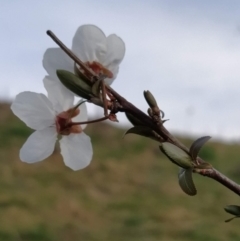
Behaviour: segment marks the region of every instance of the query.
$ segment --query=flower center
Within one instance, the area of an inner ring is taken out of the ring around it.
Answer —
[[[90,68],[99,76],[105,76],[107,78],[113,78],[113,73],[109,70],[106,68],[101,64],[95,61],[91,62],[92,63],[88,62],[84,63]]]
[[[74,125],[74,122],[72,122],[72,118],[77,116],[80,112],[80,110],[79,109],[71,108],[70,110],[64,111],[57,115],[55,120],[57,132],[58,133],[62,135],[68,135],[72,133],[81,133],[82,131],[82,129],[80,125]]]
[[[96,75],[102,79],[102,80],[106,78],[110,78],[110,79],[114,77],[112,72],[106,68],[101,64],[100,63],[95,61],[91,62],[87,61],[89,62],[85,62],[84,64],[93,71]],[[80,67],[75,63],[74,68],[75,74],[79,75],[79,77],[84,79],[86,78],[91,80],[93,76],[91,74]]]

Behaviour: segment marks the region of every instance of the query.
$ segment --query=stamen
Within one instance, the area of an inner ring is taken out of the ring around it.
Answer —
[[[72,118],[77,116],[80,112],[80,110],[76,107],[75,107],[63,112],[56,116],[56,120],[55,120],[57,132],[62,135],[68,135],[72,133],[81,133],[82,131],[82,129],[80,125],[73,125]],[[81,104],[83,103],[79,103],[77,106]]]
[[[108,69],[98,62],[94,61],[93,62],[89,63],[91,62],[86,62],[86,66],[87,66],[93,70],[98,76],[102,75],[107,77],[108,78],[113,78],[113,76],[112,72],[108,70]]]

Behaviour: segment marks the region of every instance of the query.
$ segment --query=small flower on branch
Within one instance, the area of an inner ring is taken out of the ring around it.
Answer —
[[[90,138],[82,131],[87,125],[76,125],[80,122],[87,121],[87,112],[85,103],[79,104],[76,106],[73,105],[74,99],[74,95],[59,82],[53,80],[47,76],[43,81],[46,89],[48,93],[48,97],[42,94],[32,92],[28,91],[18,94],[11,107],[13,113],[26,123],[26,125],[35,130],[36,130],[27,140],[20,151],[20,158],[23,162],[32,163],[38,162],[44,160],[52,154],[54,150],[56,141],[59,135],[61,137],[60,141],[61,154],[62,154],[65,165],[74,170],[78,170],[86,167],[91,161],[93,152]]]
[[[78,28],[73,38],[72,45],[72,51],[82,62],[98,76],[104,79],[105,83],[109,85],[111,84],[118,74],[119,66],[125,54],[125,45],[121,38],[114,34],[112,34],[106,37],[102,30],[97,27],[93,25],[83,25]],[[56,71],[60,69],[68,71],[91,80],[89,74],[80,66],[76,63],[60,48],[49,48],[45,53],[43,59],[43,65],[45,69],[51,78],[57,79]]]

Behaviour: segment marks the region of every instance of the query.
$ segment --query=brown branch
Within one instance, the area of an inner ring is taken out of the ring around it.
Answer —
[[[57,45],[72,59],[85,71],[89,74],[93,76],[95,76],[95,73],[82,62],[75,54],[62,43],[52,31],[48,30],[46,31],[48,32],[46,32],[48,36],[50,36]]]
[[[120,95],[110,87],[107,86],[108,89],[113,95],[120,103],[122,107],[123,108],[118,110],[121,111],[127,112],[133,115],[146,124],[146,126],[150,127],[160,135],[163,140],[170,142],[173,144],[186,151],[189,152],[189,149],[174,137],[162,124],[158,125],[148,116]],[[240,185],[239,185],[221,173],[217,170],[213,168],[209,169],[198,169],[194,170],[194,172],[207,177],[211,178],[220,183],[226,187],[230,190],[239,195],[240,195]],[[200,158],[198,158],[198,162],[200,163],[204,163],[205,161]]]
[[[157,123],[152,120],[152,118],[147,115],[125,99],[113,89],[109,86],[106,86],[107,91],[112,94],[112,95],[117,101],[117,105],[113,106],[116,108],[114,110],[116,114],[118,111],[123,112],[129,113],[140,120],[145,125],[150,128],[157,133],[160,137],[162,141],[167,141],[177,146],[183,150],[189,153],[189,149],[179,141],[163,126],[162,122]],[[225,176],[214,168],[206,169],[199,169],[195,168],[194,172],[207,177],[211,178],[220,183],[226,187],[230,190],[239,195],[240,195],[240,185],[239,185],[230,179]],[[48,29],[47,33],[60,47],[63,51],[88,73],[97,79],[99,77],[89,68],[70,50]],[[93,98],[88,101],[103,107],[107,104],[104,104],[99,98]],[[205,161],[199,158],[198,159],[198,163],[204,163]],[[107,116],[100,119],[107,119]],[[111,110],[111,105],[107,107]],[[84,122],[80,123],[83,124]]]
[[[211,169],[199,169],[195,170],[195,172],[203,176],[205,176],[211,178],[220,183],[235,193],[239,195],[240,195],[240,185],[239,185],[221,173],[217,170],[213,168]]]
[[[131,103],[129,102],[119,94],[113,89],[109,86],[106,86],[108,89],[112,94],[118,101],[122,107],[118,110],[122,112],[127,112],[135,116],[141,120],[141,122],[144,122],[147,126],[152,128],[155,131],[166,141],[171,142],[171,143],[188,152],[188,148],[185,146],[173,136],[170,133],[161,123],[158,125],[147,115],[136,107]]]
[[[99,122],[109,119],[110,115],[106,115],[108,116],[105,116],[101,118],[93,120],[80,122],[73,122],[69,124],[70,127],[76,125],[90,124]]]

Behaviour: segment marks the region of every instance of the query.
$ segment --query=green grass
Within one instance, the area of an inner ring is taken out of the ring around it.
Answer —
[[[161,240],[172,241],[205,240],[212,241],[239,240],[240,233],[239,228],[240,218],[228,223],[223,222],[231,216],[223,211],[223,206],[230,204],[240,204],[239,197],[224,187],[210,179],[194,174],[194,180],[199,194],[193,198],[184,194],[178,186],[177,175],[178,168],[171,163],[160,153],[157,143],[151,140],[130,134],[122,138],[124,131],[104,124],[97,124],[89,125],[86,131],[92,138],[94,153],[92,163],[86,169],[76,172],[72,171],[63,165],[61,156],[57,147],[53,155],[43,162],[31,165],[23,163],[19,160],[19,150],[26,139],[32,131],[19,120],[13,116],[7,104],[1,104],[0,109],[0,236],[0,241],[66,241],[70,240],[99,241],[107,240],[122,241],[128,240],[135,241],[154,241]],[[218,169],[234,180],[240,182],[240,150],[239,145],[210,142],[201,150],[201,156],[211,163]],[[192,140],[182,138],[183,142],[189,145]]]

